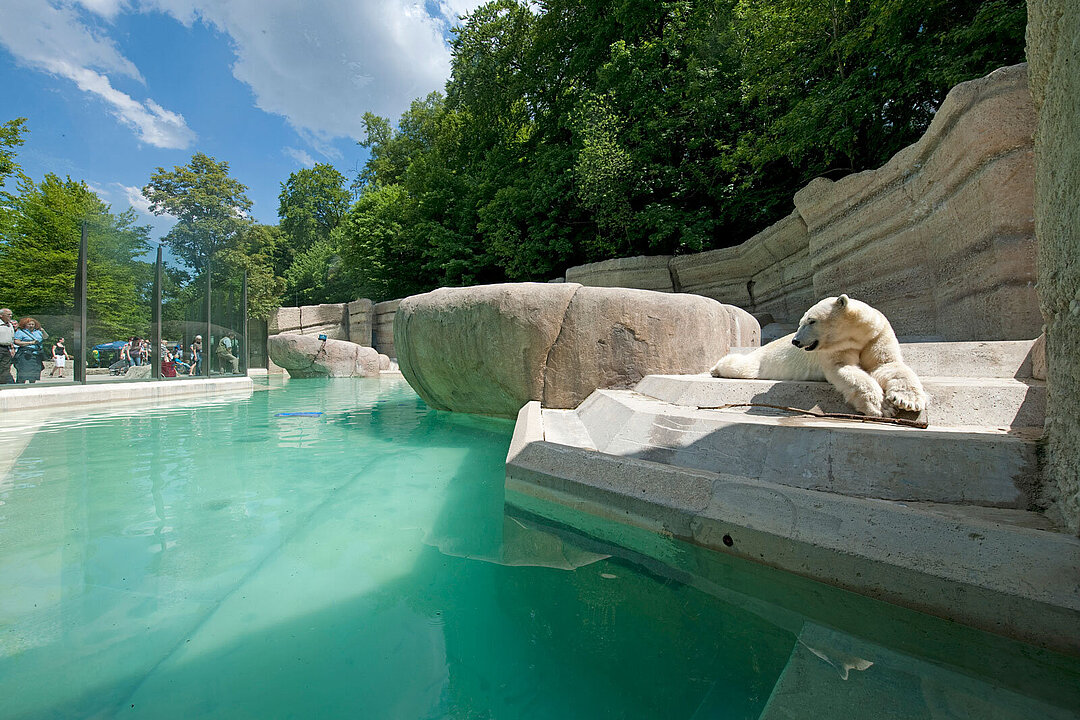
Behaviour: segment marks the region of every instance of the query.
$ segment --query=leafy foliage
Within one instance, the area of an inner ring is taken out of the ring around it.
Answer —
[[[10,223],[4,230],[0,251],[0,298],[18,315],[55,318],[62,326],[47,328],[53,335],[70,333],[74,303],[74,288],[82,221],[88,224],[88,270],[87,309],[90,344],[133,334],[147,334],[150,323],[149,297],[153,267],[142,259],[148,248],[148,227],[136,225],[134,210],[115,214],[83,183],[48,174],[40,184],[24,179],[10,206]]]
[[[452,75],[445,93],[416,101],[394,127],[388,119],[365,116],[370,158],[353,187],[361,196],[340,229],[342,255],[377,293],[401,294],[409,289],[504,280],[547,280],[570,264],[636,254],[689,252],[738,243],[790,211],[792,194],[816,175],[837,176],[878,166],[924,131],[945,94],[956,83],[1021,60],[1026,6],[1019,0],[620,0],[493,0],[466,17],[454,36]]]
[[[143,190],[144,196],[149,200],[151,212],[158,215],[171,215],[178,220],[163,241],[189,266],[201,272],[218,251],[236,248],[244,232],[253,224],[247,215],[253,205],[246,195],[247,187],[229,176],[228,162],[220,162],[202,153],[195,153],[188,165],[175,167],[171,172],[159,167]]]
[[[275,270],[284,276],[286,282],[285,297],[301,304],[349,301],[356,298],[352,274],[345,271],[341,258],[342,252],[334,232],[349,208],[351,196],[345,185],[347,179],[329,164],[317,164],[312,168],[294,172],[282,186],[279,209],[281,238],[277,246],[283,250],[275,258]]]

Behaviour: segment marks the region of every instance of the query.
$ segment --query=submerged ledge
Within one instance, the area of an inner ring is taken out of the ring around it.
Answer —
[[[183,380],[103,382],[99,384],[67,386],[49,386],[0,390],[0,411],[35,410],[54,407],[120,403],[135,401],[162,401],[186,397],[210,397],[226,394],[232,395],[239,393],[250,395],[254,389],[251,378],[242,376],[204,379]]]
[[[604,453],[545,431],[544,412],[537,401],[522,407],[507,458],[505,488],[532,512],[557,520],[559,506],[625,524],[806,577],[883,601],[1074,656],[1080,654],[1080,596],[1075,579],[1080,571],[1080,540],[1072,535],[1024,525],[1033,514],[1017,510],[885,500],[824,492]]]

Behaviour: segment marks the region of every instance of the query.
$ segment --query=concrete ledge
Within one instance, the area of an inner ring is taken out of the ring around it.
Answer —
[[[1080,539],[1070,535],[1029,527],[1042,517],[1021,511],[951,508],[851,497],[616,456],[534,440],[526,443],[524,432],[516,437],[507,461],[507,491],[656,532],[916,610],[1064,652],[1080,655]],[[534,417],[527,436],[538,435]],[[555,508],[549,517],[559,519]]]
[[[649,398],[633,391],[598,390],[576,411],[596,448],[613,456],[628,457],[690,469],[724,473],[782,485],[865,497],[905,501],[928,501],[1026,509],[1033,497],[1038,446],[1032,437],[980,427],[960,426],[919,429],[796,416],[776,416],[682,407]]]
[[[228,394],[251,395],[254,382],[248,377],[223,377],[223,378],[104,383],[87,385],[56,387],[27,388],[0,390],[0,411],[35,410],[51,407],[119,403],[138,401],[163,401],[185,397],[209,397]]]
[[[923,376],[921,380],[932,400],[926,414],[931,426],[983,426],[993,428],[1041,428],[1045,414],[1046,382],[1031,379],[955,377],[951,378]],[[810,409],[833,413],[849,413],[854,412],[837,390],[826,382],[724,379],[703,375],[649,375],[634,388],[640,394],[680,406],[697,407],[714,407],[730,403],[761,403]],[[752,412],[765,413],[761,408]]]

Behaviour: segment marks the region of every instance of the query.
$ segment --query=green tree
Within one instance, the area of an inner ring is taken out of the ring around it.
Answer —
[[[355,288],[351,287],[351,277],[341,261],[341,249],[333,234],[350,206],[350,192],[345,186],[347,179],[329,164],[317,164],[312,168],[294,172],[282,186],[279,207],[281,238],[277,259],[286,263],[277,267],[286,280],[285,297],[301,303],[343,302],[354,299]]]
[[[132,209],[116,215],[83,183],[48,174],[40,184],[24,179],[11,205],[11,222],[0,245],[0,297],[19,315],[31,314],[59,318],[67,327],[49,328],[53,334],[70,332],[70,318],[74,311],[74,286],[81,226],[84,221],[88,224],[88,284],[87,293],[90,343],[132,334],[147,334],[150,321],[149,294],[153,267],[142,259],[148,250],[148,227],[136,225],[136,213]]]
[[[318,240],[327,240],[348,209],[350,202],[350,192],[345,188],[346,178],[330,164],[317,164],[311,169],[306,168],[292,173],[287,181],[281,185],[278,214],[282,233],[293,250],[298,253],[308,249]]]
[[[163,239],[176,255],[197,272],[201,272],[219,251],[236,248],[245,232],[253,224],[248,215],[253,203],[246,196],[247,187],[229,176],[229,164],[201,153],[195,153],[188,165],[175,167],[171,172],[159,167],[143,190],[143,194],[150,202],[150,210],[157,215],[170,215],[176,218],[176,224]]]
[[[16,160],[16,149],[25,142],[24,134],[28,132],[26,125],[26,118],[17,118],[0,125],[0,192],[4,188],[6,179],[12,175],[21,175],[21,169]]]
[[[571,264],[633,254],[690,252],[738,243],[790,211],[793,193],[817,175],[837,176],[878,166],[924,132],[946,92],[957,83],[1023,59],[1024,3],[1020,0],[694,0],[493,0],[467,16],[452,38],[452,74],[445,93],[415,101],[397,123],[370,115],[365,118],[370,158],[354,185],[362,196],[341,228],[345,263],[387,292],[508,279],[548,279]]]

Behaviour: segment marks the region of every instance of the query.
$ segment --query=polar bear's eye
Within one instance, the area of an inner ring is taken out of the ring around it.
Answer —
[[[809,325],[812,325],[816,323],[816,320],[812,319],[811,319],[807,321],[808,326]]]

